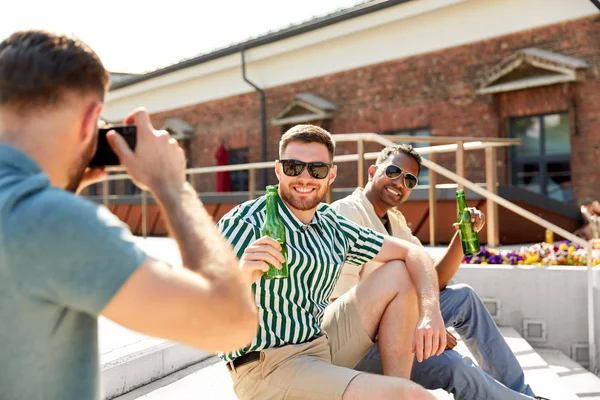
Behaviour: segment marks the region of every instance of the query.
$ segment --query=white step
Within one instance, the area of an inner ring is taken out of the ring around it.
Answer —
[[[554,400],[558,399],[563,400],[574,400],[578,399],[573,389],[564,384],[557,374],[529,343],[511,327],[499,327],[500,331],[522,367],[524,370],[526,383],[530,385],[536,395],[546,397]],[[458,343],[455,350],[465,356],[469,357],[475,362],[474,358],[471,354],[462,340],[458,339]],[[433,392],[439,400],[451,400],[455,398],[451,395],[441,390],[437,390]]]
[[[116,399],[119,400],[136,400],[134,399],[147,400],[170,399],[177,400],[238,400],[232,388],[231,379],[224,363],[214,356],[196,365],[187,368],[146,386],[137,389]]]
[[[161,339],[144,336],[120,326],[102,317],[99,322],[100,352],[100,358],[104,398],[111,399],[128,392],[136,388],[160,379],[181,369],[194,364],[211,356],[211,354]]]
[[[554,370],[551,369],[546,361],[539,355],[535,349],[512,328],[501,327],[500,329],[505,339],[519,362],[525,373],[525,381],[529,384],[536,395],[556,400],[576,400],[579,398],[563,384]]]
[[[140,388],[118,398],[118,400],[151,400],[168,399],[189,400],[201,398],[208,400],[236,400],[232,387],[230,377],[224,363],[215,357],[211,357],[202,362]],[[532,388],[537,395],[547,397],[553,400],[578,400],[575,392],[557,373],[566,372],[565,368],[570,368],[567,372],[575,371],[580,374],[587,375],[583,371],[561,359],[562,364],[553,361],[551,366],[512,328],[501,328],[502,333],[510,347],[516,355],[525,372],[526,381]],[[595,399],[587,395],[596,394],[600,396],[600,392],[596,386],[590,386],[581,393],[587,399]],[[452,400],[453,396],[441,390],[431,392],[440,400]],[[459,340],[456,350],[463,354],[472,358],[463,342]],[[579,383],[573,382],[574,386]]]
[[[562,384],[568,388],[581,398],[588,400],[600,400],[600,378],[583,367],[558,350],[550,349],[536,349],[539,355],[547,362],[549,366],[558,376]]]

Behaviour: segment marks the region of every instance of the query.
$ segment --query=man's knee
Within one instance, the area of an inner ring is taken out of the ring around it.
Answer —
[[[367,374],[360,374],[350,382],[343,395],[343,400],[355,400],[369,398],[374,399],[431,400],[435,400],[435,397],[422,387],[415,383],[404,379],[392,377]]]
[[[441,365],[438,366],[440,370],[436,375],[438,380],[432,377],[424,386],[434,388],[441,388],[447,391],[452,391],[457,394],[464,394],[472,388],[477,387],[483,377],[482,372],[469,357],[462,357],[459,353],[449,350],[440,356]]]
[[[377,279],[380,279],[384,285],[388,286],[390,290],[402,296],[412,297],[416,297],[416,289],[412,280],[408,272],[408,270],[404,261],[398,260],[394,260],[382,265],[378,270]]]
[[[416,387],[411,388],[408,394],[407,399],[426,400],[436,400],[436,398],[425,389],[419,386],[414,386]]]
[[[447,287],[444,291],[448,291],[446,295],[451,296],[453,300],[458,302],[462,304],[470,302],[474,300],[479,301],[479,297],[471,286],[467,284],[456,284]]]
[[[445,367],[448,368],[451,377],[454,382],[459,381],[468,381],[472,380],[474,376],[477,372],[476,370],[476,366],[470,358],[461,356],[459,357],[452,357],[447,359],[447,363]]]
[[[437,389],[441,388],[448,391],[466,380],[470,380],[469,376],[472,372],[469,368],[474,365],[469,358],[463,358],[460,354],[453,350],[446,350],[439,356],[435,356],[420,363],[415,360],[412,371],[411,380],[429,389]]]

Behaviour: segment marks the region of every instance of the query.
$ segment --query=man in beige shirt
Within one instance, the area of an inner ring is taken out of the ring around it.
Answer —
[[[458,269],[464,257],[460,240],[455,233],[446,253],[436,264],[440,288],[440,306],[446,327],[454,327],[478,362],[479,366],[453,350],[446,350],[439,356],[414,363],[410,379],[429,389],[443,389],[454,394],[456,400],[486,399],[491,400],[531,399],[535,397],[529,385],[525,384],[523,370],[498,330],[491,316],[473,289],[463,284],[447,286],[449,281]],[[375,164],[369,167],[369,181],[363,190],[358,188],[349,196],[335,202],[331,205],[338,213],[358,224],[421,246],[419,239],[413,235],[402,213],[396,208],[406,201],[416,184],[421,165],[421,156],[408,144],[383,149]],[[361,266],[345,264],[331,298],[339,297],[379,267],[378,263],[371,261]],[[357,365],[357,369],[374,373],[381,373],[381,360],[375,344],[362,361]],[[481,230],[485,221],[484,214],[471,207],[475,231]]]

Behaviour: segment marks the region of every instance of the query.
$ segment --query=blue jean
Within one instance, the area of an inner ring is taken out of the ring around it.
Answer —
[[[469,285],[460,284],[449,286],[440,293],[440,302],[442,315],[446,326],[455,328],[480,366],[475,365],[469,357],[464,357],[454,350],[446,350],[439,356],[432,357],[420,363],[415,360],[410,379],[430,390],[441,389],[453,394],[456,400],[520,400],[531,399],[534,395],[529,385],[525,384],[523,370],[497,328],[491,316],[473,289]],[[357,366],[357,370],[379,374],[383,374],[377,343],[370,350]]]

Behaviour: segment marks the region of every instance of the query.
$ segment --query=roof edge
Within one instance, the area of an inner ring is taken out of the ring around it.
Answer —
[[[175,64],[128,79],[116,83],[110,87],[109,91],[120,89],[126,87],[161,76],[233,54],[282,40],[348,20],[392,7],[400,4],[409,2],[414,0],[387,0],[374,3],[365,3],[327,15],[302,23],[270,33],[208,53],[179,62]]]

